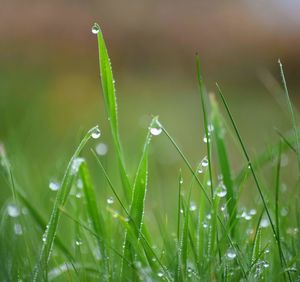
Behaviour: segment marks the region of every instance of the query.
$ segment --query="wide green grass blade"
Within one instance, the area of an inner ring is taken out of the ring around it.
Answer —
[[[98,212],[99,210],[96,199],[96,195],[90,175],[87,164],[84,160],[80,166],[79,171],[80,179],[82,180],[84,193],[87,203],[87,210],[93,226],[95,233],[98,234],[97,241],[99,250],[101,255],[103,259],[103,266],[101,265],[104,270],[102,277],[105,281],[109,280],[110,275],[109,270],[110,272],[109,259],[107,250],[103,242],[105,240],[108,238],[105,228],[105,223],[102,214]]]
[[[64,206],[70,191],[74,179],[78,171],[82,159],[78,158],[82,150],[90,138],[95,134],[99,134],[98,125],[88,131],[81,141],[70,161],[65,172],[62,182],[61,187],[58,192],[56,198],[49,222],[48,223],[45,232],[43,236],[43,242],[42,247],[37,265],[34,271],[33,281],[39,281],[42,279],[47,280],[47,265],[50,258],[51,253],[58,226],[60,215],[59,208]]]
[[[97,29],[98,31],[97,35],[99,56],[100,72],[102,88],[106,111],[108,116],[110,126],[114,144],[119,164],[120,169],[121,179],[127,200],[129,200],[131,196],[131,187],[129,179],[127,174],[119,133],[117,103],[115,89],[115,84],[113,76],[111,64],[102,32],[98,24],[94,24],[93,28]]]

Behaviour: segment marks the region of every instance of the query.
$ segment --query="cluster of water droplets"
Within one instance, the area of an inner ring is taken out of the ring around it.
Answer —
[[[208,127],[208,132],[207,136],[206,133],[204,134],[203,141],[205,143],[210,143],[211,141],[211,137],[212,133],[214,130],[214,128],[212,124],[209,124]]]
[[[27,214],[27,210],[26,209],[22,209],[15,203],[11,203],[7,205],[6,210],[7,214],[13,221],[13,230],[16,235],[21,235],[23,234],[23,230],[22,226],[19,222],[18,218],[19,218],[21,214]]]
[[[247,221],[251,220],[254,215],[256,215],[257,211],[255,209],[251,209],[248,211],[245,209],[244,208],[238,217],[241,218],[245,219]]]
[[[207,167],[208,167],[209,163],[207,156],[205,156],[200,162],[198,168],[197,167],[197,172],[200,174],[204,172]]]

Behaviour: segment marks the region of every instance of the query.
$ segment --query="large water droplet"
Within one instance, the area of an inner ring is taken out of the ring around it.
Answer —
[[[161,134],[162,133],[162,129],[159,123],[157,121],[156,123],[151,126],[153,127],[150,127],[150,133],[155,136],[157,136]]]
[[[106,155],[108,151],[108,147],[107,145],[103,143],[98,143],[100,144],[97,144],[95,149],[97,154],[101,156],[102,156]]]
[[[18,217],[20,214],[20,209],[14,204],[9,204],[7,207],[7,212],[10,217]]]
[[[94,139],[98,139],[101,135],[101,132],[99,128],[97,127],[95,127],[91,133],[91,137]]]
[[[157,276],[161,278],[162,276],[163,278],[163,272],[159,272],[158,271]]]
[[[222,181],[218,184],[218,185],[216,189],[216,195],[221,198],[226,196],[227,192],[227,191],[226,187]]]
[[[100,26],[96,23],[94,23],[91,29],[92,33],[94,34],[98,34],[100,30]]]

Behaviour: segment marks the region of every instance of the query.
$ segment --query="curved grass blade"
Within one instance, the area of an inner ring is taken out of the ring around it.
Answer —
[[[99,31],[97,35],[98,43],[99,60],[101,81],[105,106],[109,121],[114,144],[119,164],[122,184],[125,192],[128,202],[131,196],[131,187],[129,179],[126,170],[124,158],[120,139],[119,132],[118,120],[117,111],[117,104],[114,81],[111,64],[102,32],[98,24],[94,23],[94,27],[98,29]]]
[[[64,206],[70,191],[73,181],[75,177],[78,172],[79,166],[82,160],[78,158],[80,153],[88,141],[94,133],[99,131],[98,126],[96,126],[88,131],[86,135],[84,136],[72,157],[68,165],[63,178],[61,187],[58,192],[56,198],[52,211],[50,219],[47,225],[46,230],[43,236],[43,242],[42,247],[37,265],[34,271],[33,281],[41,280],[41,276],[46,279],[47,275],[47,265],[50,258],[51,253],[59,221],[60,215],[59,208]]]

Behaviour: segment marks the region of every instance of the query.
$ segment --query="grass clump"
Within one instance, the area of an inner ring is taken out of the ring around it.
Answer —
[[[197,56],[196,65],[200,96],[200,106],[203,116],[204,139],[207,155],[194,167],[165,126],[155,116],[150,123],[135,174],[131,178],[125,163],[119,130],[116,93],[111,64],[100,27],[96,23],[91,30],[97,36],[102,90],[120,175],[111,175],[101,158],[92,150],[91,154],[103,179],[101,188],[93,179],[93,174],[86,159],[82,157],[82,151],[89,139],[101,136],[97,126],[89,130],[74,153],[66,169],[48,221],[43,215],[15,179],[14,172],[3,146],[0,147],[1,175],[12,192],[12,197],[1,210],[0,236],[0,254],[1,258],[0,277],[3,281],[200,281],[296,281],[300,276],[299,206],[298,202],[299,174],[289,181],[288,191],[283,191],[282,156],[287,153],[299,160],[299,137],[294,112],[287,88],[281,63],[280,68],[293,126],[293,134],[284,134],[279,132],[278,139],[272,147],[255,157],[251,157],[239,131],[239,127],[219,86],[215,87],[217,95],[208,95],[200,70],[200,63]],[[176,209],[169,220],[173,224],[167,224],[161,211],[152,211],[156,219],[151,221],[146,220],[148,210],[146,210],[149,162],[152,137],[160,135],[167,140],[182,160],[178,178],[178,189],[170,189],[170,193],[177,196]],[[227,145],[236,142],[244,159],[239,170],[234,170],[231,164],[231,155]],[[107,187],[114,196],[103,203],[105,195],[103,186]],[[244,203],[241,196],[248,193],[249,188],[255,196]],[[270,177],[263,175],[267,166]],[[291,201],[286,201],[286,195],[292,195]],[[221,108],[226,112],[223,116]],[[292,160],[289,165],[295,165]]]

